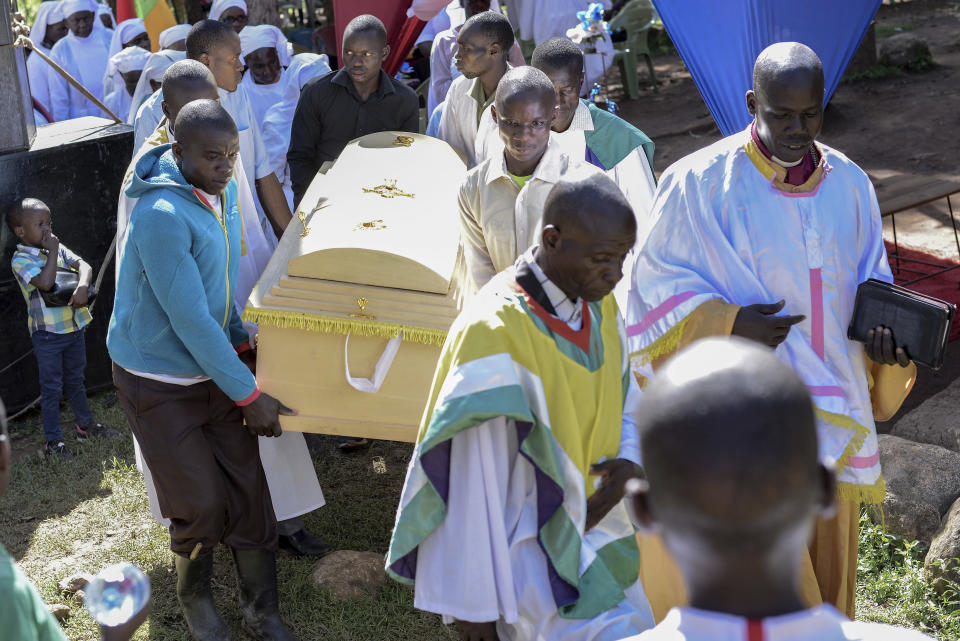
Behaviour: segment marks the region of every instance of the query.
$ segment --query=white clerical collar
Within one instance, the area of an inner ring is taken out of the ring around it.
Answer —
[[[803,162],[803,157],[796,161],[791,163],[786,162],[771,154],[771,160],[781,166],[787,168],[791,168],[797,166]]]
[[[540,284],[545,294],[556,312],[555,317],[563,321],[574,331],[579,331],[582,327],[582,299],[571,300],[562,290],[547,277],[535,259],[538,245],[534,245],[525,252],[523,257],[530,267],[532,272]]]

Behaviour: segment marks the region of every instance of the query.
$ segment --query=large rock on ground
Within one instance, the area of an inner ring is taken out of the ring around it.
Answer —
[[[907,413],[898,420],[890,432],[892,435],[913,441],[937,445],[960,453],[960,380],[956,380],[943,390],[926,400],[916,408]]]
[[[932,64],[932,56],[926,41],[913,33],[899,33],[885,39],[880,43],[879,63],[904,69],[919,70],[928,67]]]
[[[892,491],[888,489],[886,497],[880,509],[872,506],[868,510],[872,521],[883,525],[885,530],[908,540],[916,540],[928,545],[941,525],[940,515],[934,507],[926,503],[912,501],[901,498]]]
[[[385,559],[383,555],[371,552],[362,552],[343,550],[333,552],[318,561],[313,572],[313,580],[317,586],[329,591],[338,599],[375,598],[386,576],[384,567]]]
[[[960,498],[952,506],[943,519],[943,525],[933,538],[930,548],[925,559],[924,575],[927,580],[937,592],[942,593],[950,586],[948,580],[955,582],[960,582],[960,566],[956,560],[960,555]]]
[[[879,435],[880,459],[888,490],[888,496],[883,505],[887,530],[900,536],[929,542],[929,538],[936,529],[933,523],[933,511],[939,519],[947,512],[960,494],[960,454],[939,446],[913,442],[893,435]]]

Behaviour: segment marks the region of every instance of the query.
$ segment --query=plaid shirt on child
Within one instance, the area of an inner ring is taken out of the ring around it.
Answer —
[[[11,268],[16,277],[28,308],[28,327],[31,334],[39,330],[60,334],[70,333],[81,329],[91,322],[92,317],[87,307],[75,308],[69,306],[47,307],[42,298],[39,291],[30,281],[40,273],[48,258],[48,250],[18,244],[11,262]],[[58,254],[58,267],[68,268],[78,263],[81,259],[61,243]]]

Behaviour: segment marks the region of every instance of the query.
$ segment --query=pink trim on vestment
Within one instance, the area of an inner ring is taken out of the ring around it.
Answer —
[[[684,302],[697,295],[695,291],[688,291],[682,293],[673,295],[663,303],[652,310],[638,323],[627,328],[627,336],[630,337],[641,334],[671,311]]]
[[[847,467],[859,469],[868,469],[873,467],[879,463],[879,451],[873,455],[866,457],[852,457],[848,459]]]
[[[813,349],[820,359],[824,361],[824,321],[823,298],[822,276],[820,268],[809,269],[809,273],[811,296],[812,324],[811,337]]]
[[[808,386],[809,391],[812,396],[821,396],[844,397],[844,391],[838,386]]]

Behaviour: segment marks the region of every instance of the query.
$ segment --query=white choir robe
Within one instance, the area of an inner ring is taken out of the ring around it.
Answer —
[[[773,352],[807,383],[816,407],[820,455],[836,462],[840,498],[879,504],[884,495],[874,417],[887,421],[909,391],[916,376],[916,367],[882,366],[867,360],[863,345],[846,337],[859,284],[871,278],[891,282],[892,276],[883,241],[881,216],[873,186],[865,173],[841,153],[819,142],[820,166],[804,186],[776,185],[777,175],[753,142],[749,129],[725,138],[678,161],[662,174],[654,207],[654,225],[634,265],[626,316],[629,350],[638,373],[653,360],[672,352],[685,338],[685,328],[693,327],[694,334],[713,322],[718,328],[707,333],[729,333],[739,306],[786,301],[782,314],[806,316]]]
[[[50,74],[55,73],[47,62],[38,55],[31,53],[26,62],[27,73],[31,96],[52,114],[52,107],[50,87]],[[34,43],[36,48],[49,56],[52,51],[38,43]]]
[[[241,85],[246,93],[255,117],[254,122],[261,124],[261,134],[262,132],[262,124],[268,111],[271,107],[284,99],[285,91],[285,84],[284,79],[285,71],[284,69],[276,83],[269,85],[256,84],[252,74],[248,71],[244,73]]]
[[[102,102],[104,98],[103,78],[108,64],[109,43],[95,30],[87,38],[79,38],[71,32],[57,42],[51,50],[50,57],[82,84],[92,94]],[[107,117],[105,112],[84,96],[56,72],[48,74],[52,117],[58,121],[87,116]]]
[[[134,150],[135,152],[141,148],[146,140],[151,136],[164,118],[162,107],[162,91],[159,89],[149,96],[138,108],[133,122],[134,130]]]
[[[272,438],[262,437],[258,439],[261,461],[270,492],[275,514],[278,520],[286,520],[309,512],[323,506],[325,502],[311,457],[301,432],[284,431],[280,437]],[[243,172],[235,170],[234,175],[238,189],[238,202],[240,207],[246,253],[241,258],[235,304],[241,312],[251,292],[272,254],[255,212],[250,186]],[[154,133],[134,156],[122,183],[118,205],[116,259],[117,274],[123,253],[129,219],[137,200],[126,195],[136,161],[143,152],[157,145],[174,141],[163,120]],[[170,524],[161,514],[151,473],[142,456],[135,437],[134,442],[137,467],[144,477],[150,511],[159,522],[165,525]],[[253,341],[256,331],[256,325],[244,323]],[[237,168],[243,167],[239,158]]]
[[[520,36],[522,40],[531,40],[538,44],[555,37],[567,38],[566,32],[580,23],[576,13],[586,10],[589,4],[588,0],[518,0],[518,15],[517,19]],[[605,9],[609,10],[612,6],[611,0],[599,0]]]
[[[916,631],[884,624],[849,620],[829,604],[819,606],[796,613],[750,621],[743,617],[688,607],[672,609],[661,623],[652,629],[622,641],[931,641],[931,637]]]
[[[538,540],[537,484],[533,465],[518,451],[517,430],[512,420],[500,416],[463,431],[452,438],[450,468],[458,473],[450,475],[446,515],[442,524],[418,546],[414,603],[415,608],[443,615],[446,623],[456,619],[476,622],[495,621],[500,641],[615,641],[653,626],[653,616],[639,580],[626,590],[624,600],[594,619],[569,619],[559,615],[547,570],[549,563]],[[597,550],[610,541],[635,533],[624,502],[620,502],[582,539],[583,555],[592,561],[587,549]],[[632,377],[628,377],[630,386],[624,406],[619,456],[640,463],[636,417],[641,409],[641,393]]]

